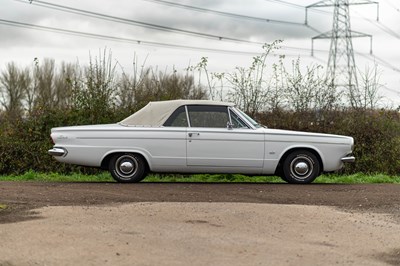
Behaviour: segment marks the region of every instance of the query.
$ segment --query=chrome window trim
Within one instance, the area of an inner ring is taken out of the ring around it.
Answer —
[[[228,114],[230,122],[231,122],[229,110],[228,111],[229,107],[230,106],[218,105],[208,105],[206,104],[202,105],[204,104],[199,105],[201,104],[197,104],[193,105],[192,104],[188,105],[185,105],[185,107],[188,123],[189,128],[193,127],[191,126],[190,117],[188,111],[188,106],[202,106],[213,107],[217,106],[221,107],[225,107],[227,108],[226,110]],[[202,127],[205,128],[213,128],[211,127]],[[221,129],[226,127],[220,127]]]
[[[236,112],[234,110],[232,107],[228,107],[229,110],[228,111],[231,118],[231,114],[229,113],[233,112],[241,121],[242,122],[244,123],[248,130],[249,129],[253,129],[249,124],[247,120],[243,119],[243,117],[242,116],[238,116],[240,115]],[[232,121],[231,119],[231,123],[233,124]],[[235,128],[238,129],[240,128]]]
[[[230,110],[228,106],[227,105],[227,110],[229,119],[229,123],[232,124],[232,120]]]
[[[243,122],[247,125],[249,129],[251,129],[255,130],[256,128],[253,124],[249,122],[246,118],[242,116],[240,112],[236,112],[236,108],[234,107],[229,107],[230,111],[231,109],[233,113],[234,112],[238,117],[242,119]]]
[[[185,109],[188,125],[187,124],[188,128],[191,128],[191,123],[189,117],[188,109],[187,105],[185,105]]]
[[[254,125],[247,120],[240,112],[236,111],[236,109],[235,107],[227,106],[226,105],[229,118],[229,122],[232,123],[231,113],[229,112],[232,112],[237,115],[248,128],[253,130],[257,129]],[[185,105],[185,110],[188,123],[188,128],[192,128],[189,114],[188,109],[188,105]],[[209,105],[205,105],[203,106],[207,106]],[[208,128],[207,126],[206,128]]]

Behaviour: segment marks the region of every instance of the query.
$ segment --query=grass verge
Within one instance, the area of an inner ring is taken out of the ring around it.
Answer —
[[[152,174],[146,177],[143,182],[195,182],[218,183],[236,183],[240,182],[247,183],[284,183],[279,177],[273,176],[248,176],[236,174],[208,174],[186,175],[162,175]],[[74,174],[66,175],[55,173],[38,173],[30,171],[22,175],[14,176],[0,176],[0,181],[29,181],[52,182],[114,182],[110,174],[106,172],[95,175]],[[326,175],[322,175],[315,180],[314,183],[335,183],[356,184],[379,183],[387,183],[400,184],[400,176],[391,176],[383,174],[368,174],[356,173],[358,174],[346,175],[332,174]]]
[[[112,177],[106,172],[96,175],[88,175],[76,173],[67,175],[56,173],[38,173],[31,171],[29,171],[22,175],[14,175],[0,176],[0,181],[29,181],[52,182],[109,182],[113,181]]]

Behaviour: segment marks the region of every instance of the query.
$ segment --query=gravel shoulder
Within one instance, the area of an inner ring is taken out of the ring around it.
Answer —
[[[400,265],[400,185],[322,185],[316,184],[304,186],[280,184],[218,184],[142,183],[129,185],[112,183],[49,183],[27,182],[0,182],[0,204],[7,204],[7,209],[0,211],[0,265],[219,265]]]

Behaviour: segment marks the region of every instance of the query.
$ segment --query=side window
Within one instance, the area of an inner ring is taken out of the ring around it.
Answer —
[[[229,110],[231,118],[231,121],[233,125],[233,128],[249,128],[242,120],[237,114],[230,110]]]
[[[183,106],[181,106],[173,112],[169,118],[168,118],[164,124],[164,126],[169,127],[187,127],[188,125],[185,107]]]
[[[188,110],[190,122],[191,127],[199,127],[220,128],[226,128],[229,120],[228,110],[227,107],[222,106],[204,105],[194,105],[192,106],[188,106]]]

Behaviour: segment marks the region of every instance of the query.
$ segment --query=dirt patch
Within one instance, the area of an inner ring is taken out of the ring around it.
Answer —
[[[0,210],[0,266],[23,265],[185,265],[330,265],[399,265],[400,232],[400,185],[333,185],[239,184],[159,183],[122,184],[112,183],[48,183],[26,182],[0,182],[0,202],[8,207]]]
[[[110,206],[70,206],[47,207],[35,209],[43,219],[0,225],[0,248],[1,258],[12,265],[183,265],[216,265],[220,266],[245,265],[383,265],[396,262],[394,250],[400,244],[400,235],[392,233],[400,231],[400,224],[394,223],[388,215],[343,212],[331,207],[249,203],[157,202],[116,204]]]
[[[392,251],[385,253],[380,254],[376,257],[380,260],[385,262],[390,265],[394,265],[396,266],[400,265],[400,248],[398,249],[393,249]]]
[[[0,202],[9,206],[5,211],[0,212],[0,223],[6,223],[34,218],[38,218],[28,210],[46,206],[87,206],[120,203],[143,202],[231,202],[285,204],[331,206],[350,211],[361,211],[383,213],[388,213],[400,219],[400,185],[384,184],[352,185],[319,184],[303,185],[273,184],[247,184],[171,183],[147,183],[129,184],[107,183],[51,183],[29,182],[0,182]]]

